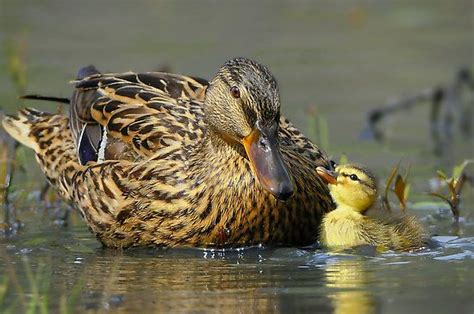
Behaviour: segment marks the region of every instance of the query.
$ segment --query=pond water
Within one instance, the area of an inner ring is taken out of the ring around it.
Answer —
[[[8,74],[9,51],[17,49],[26,64],[27,92],[68,97],[72,90],[68,84],[79,67],[92,63],[104,71],[145,71],[167,66],[176,72],[210,77],[226,59],[239,55],[252,57],[268,65],[279,81],[282,99],[282,111],[310,137],[323,146],[336,160],[342,154],[373,169],[381,179],[387,177],[392,166],[401,160],[405,170],[410,164],[410,212],[418,216],[437,243],[430,248],[414,253],[375,252],[371,247],[338,253],[312,248],[248,248],[236,251],[170,250],[142,249],[122,251],[103,249],[89,232],[77,213],[71,213],[66,221],[61,219],[68,206],[54,200],[49,206],[39,203],[36,196],[44,181],[29,151],[20,149],[19,158],[25,162],[15,181],[13,203],[22,226],[15,235],[0,238],[0,312],[184,312],[286,312],[297,311],[352,313],[419,313],[474,312],[474,189],[468,185],[463,192],[460,223],[456,227],[446,206],[426,194],[438,168],[450,173],[453,166],[474,156],[473,141],[457,135],[442,157],[433,155],[429,126],[429,106],[422,103],[411,111],[394,115],[382,123],[387,136],[384,142],[362,141],[359,137],[368,111],[384,104],[388,98],[416,93],[424,88],[450,83],[460,65],[474,66],[472,1],[349,1],[247,2],[225,2],[83,1],[79,2],[4,0],[0,2],[0,38],[3,48],[0,52],[0,109],[11,113],[25,105],[52,111],[56,106],[44,103],[19,103],[18,93]]]

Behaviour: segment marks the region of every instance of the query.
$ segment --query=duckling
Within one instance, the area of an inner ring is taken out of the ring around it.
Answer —
[[[335,173],[330,171],[323,167],[318,167],[317,172],[329,185],[331,195],[337,206],[335,210],[328,213],[324,216],[320,229],[320,240],[322,245],[329,248],[345,248],[363,245],[371,245],[383,249],[392,249],[402,251],[417,249],[426,245],[427,241],[422,227],[415,217],[406,215],[401,217],[390,217],[386,219],[376,219],[365,215],[368,209],[374,206],[378,198],[377,181],[372,172],[364,167],[353,164],[336,166]]]

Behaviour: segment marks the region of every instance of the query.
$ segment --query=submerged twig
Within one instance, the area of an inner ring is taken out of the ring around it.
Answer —
[[[50,186],[48,182],[46,182],[42,187],[40,191],[39,198],[39,200],[45,203],[47,202],[47,196],[49,189]]]
[[[367,115],[367,122],[368,124],[365,131],[367,137],[372,137],[377,140],[383,140],[385,136],[384,137],[384,132],[380,130],[378,126],[382,122],[385,117],[397,112],[411,109],[417,105],[422,104],[422,102],[430,101],[432,97],[433,93],[433,89],[425,89],[416,94],[402,98],[398,99],[390,100],[385,106],[374,109],[370,111]]]
[[[14,209],[10,203],[10,194],[15,173],[16,167],[16,151],[19,144],[7,135],[1,127],[0,129],[0,204],[4,204],[5,211],[3,221],[3,232],[7,233],[13,229],[16,223],[16,214]],[[3,119],[3,115],[0,111],[0,120]]]
[[[10,231],[14,229],[16,224],[16,214],[15,209],[11,206],[9,198],[17,166],[16,159],[16,152],[19,144],[7,135],[2,128],[0,138],[5,144],[4,161],[5,159],[5,170],[3,178],[1,178],[3,182],[1,197],[5,206],[5,217],[6,231]],[[17,90],[18,95],[21,95],[25,93],[27,81],[25,57],[26,49],[26,42],[20,39],[13,42],[7,42],[6,47],[7,67],[10,78]],[[0,119],[3,120],[3,116],[1,114]]]
[[[12,148],[7,148],[7,152],[6,169],[2,187],[3,191],[3,200],[4,204],[8,207],[10,205],[10,201],[9,197],[12,186],[12,183],[15,175],[16,167],[16,152],[19,146],[18,142],[14,141],[12,145],[6,145],[8,146],[12,146]]]
[[[367,125],[362,134],[366,138],[373,138],[377,140],[383,140],[385,136],[384,132],[380,129],[380,124],[386,117],[399,112],[408,110],[422,104],[431,104],[430,117],[430,131],[434,146],[434,153],[441,154],[446,151],[453,136],[454,132],[454,124],[457,120],[461,133],[466,137],[472,137],[474,132],[474,95],[472,95],[473,100],[463,101],[462,96],[463,92],[467,90],[474,94],[474,79],[469,68],[462,67],[457,73],[453,82],[444,86],[429,88],[423,90],[410,96],[404,97],[389,101],[386,105],[372,110],[367,114]]]

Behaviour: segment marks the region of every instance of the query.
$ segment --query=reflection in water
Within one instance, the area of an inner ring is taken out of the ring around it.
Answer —
[[[329,263],[326,269],[326,275],[327,287],[336,291],[329,296],[334,307],[334,313],[375,313],[377,305],[375,298],[366,288],[370,281],[370,272],[366,270],[367,265],[366,261],[359,259],[342,259]]]
[[[197,250],[129,250],[123,252],[99,249],[85,228],[71,232],[59,232],[46,223],[43,232],[37,233],[33,242],[30,234],[23,238],[21,232],[16,239],[0,240],[0,312],[26,312],[32,303],[37,309],[45,308],[52,312],[100,312],[106,310],[125,313],[146,312],[276,312],[373,313],[383,311],[403,312],[407,309],[426,310],[451,307],[462,303],[466,310],[472,309],[472,268],[472,264],[473,238],[449,238],[439,250],[407,254],[386,253],[369,259],[366,254],[333,254],[317,250],[281,249],[252,249],[239,252],[205,252]]]
[[[238,264],[232,264],[225,260],[199,258],[192,256],[174,256],[170,254],[146,258],[138,258],[107,251],[104,255],[99,257],[93,256],[85,261],[81,276],[87,279],[87,287],[90,293],[86,298],[86,304],[93,308],[106,308],[114,305],[125,310],[134,310],[149,311],[158,309],[162,311],[169,312],[178,310],[187,312],[192,311],[201,311],[212,309],[218,311],[241,306],[257,308],[263,310],[277,307],[277,300],[260,296],[258,290],[264,286],[260,280],[261,272],[255,264],[237,268]]]
[[[292,309],[341,313],[376,313],[378,301],[366,288],[371,281],[371,272],[366,269],[367,261],[362,258],[340,259],[330,259],[325,267],[303,270],[295,265],[284,264],[272,258],[272,253],[268,250],[254,252],[236,253],[217,255],[211,254],[214,258],[202,258],[210,255],[206,252],[173,250],[160,252],[140,251],[136,254],[124,254],[106,250],[102,254],[90,256],[84,260],[80,276],[86,280],[87,290],[83,303],[90,309],[116,308],[125,311],[161,311],[166,312],[185,311],[245,312],[250,310],[262,312],[285,312]],[[293,250],[291,254],[293,259],[297,257]],[[282,252],[276,252],[278,257]]]
[[[222,257],[202,258],[207,254],[200,251],[185,251],[179,250],[159,251],[118,252],[107,250],[100,254],[91,255],[82,260],[79,273],[74,274],[68,273],[65,278],[61,271],[56,279],[58,286],[61,281],[82,278],[86,291],[81,302],[76,309],[81,310],[88,309],[93,310],[114,308],[127,312],[137,311],[144,312],[158,311],[167,312],[202,312],[211,310],[217,312],[235,312],[253,310],[261,312],[281,312],[289,303],[294,307],[296,295],[281,297],[285,292],[283,287],[288,286],[288,279],[282,271],[284,266],[287,270],[288,277],[297,279],[298,275],[292,274],[297,268],[292,269],[287,266],[263,263],[259,256],[252,253],[238,254],[228,254]],[[299,285],[296,280],[293,285]]]

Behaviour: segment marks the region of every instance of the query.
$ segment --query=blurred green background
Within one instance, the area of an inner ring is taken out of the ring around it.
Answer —
[[[8,42],[20,42],[24,49],[28,80],[27,92],[69,97],[72,87],[66,83],[74,78],[79,67],[92,63],[104,72],[149,71],[168,65],[175,72],[210,78],[227,59],[237,56],[251,57],[269,66],[279,81],[284,112],[304,130],[308,129],[306,117],[309,109],[314,106],[328,119],[330,143],[337,147],[351,146],[356,139],[367,110],[384,103],[388,97],[398,96],[451,80],[460,65],[473,65],[473,32],[472,1],[256,1],[44,1],[2,0],[0,10],[0,33],[3,49]],[[2,106],[11,112],[20,105],[6,71],[7,61],[2,53],[0,60],[0,94]],[[407,125],[416,125],[417,137],[427,138],[426,117],[421,113],[407,116]],[[403,138],[405,128],[402,120],[394,139]]]

